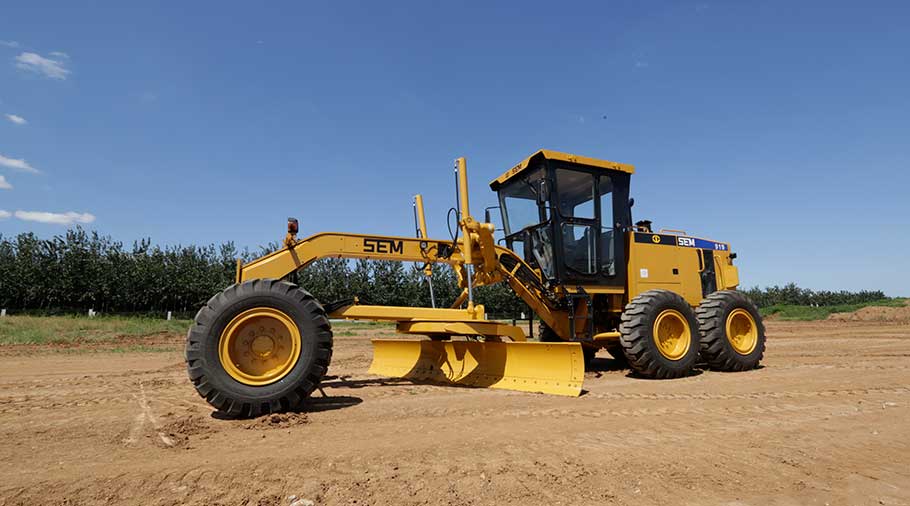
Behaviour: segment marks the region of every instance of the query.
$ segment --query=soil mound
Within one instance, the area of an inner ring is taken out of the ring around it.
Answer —
[[[828,318],[829,320],[840,321],[895,322],[910,323],[910,306],[906,306],[900,307],[868,306],[851,313],[837,313],[831,314]]]
[[[306,414],[302,413],[282,413],[278,414],[272,414],[258,418],[245,425],[244,428],[252,430],[264,430],[288,428],[305,424],[308,422]]]

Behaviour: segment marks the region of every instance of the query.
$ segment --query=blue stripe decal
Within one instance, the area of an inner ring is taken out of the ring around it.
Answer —
[[[725,251],[728,249],[727,244],[698,238],[679,236],[677,238],[677,245],[683,247],[690,247],[700,249],[716,250],[721,251]]]

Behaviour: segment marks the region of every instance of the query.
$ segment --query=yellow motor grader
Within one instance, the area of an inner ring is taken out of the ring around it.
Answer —
[[[574,396],[581,394],[586,363],[603,347],[616,359],[625,360],[639,377],[676,378],[690,374],[700,357],[712,370],[743,371],[758,366],[765,348],[764,326],[755,305],[735,289],[740,281],[729,244],[691,236],[676,230],[652,231],[650,221],[633,223],[629,193],[634,166],[542,149],[505,172],[489,185],[498,195],[504,237],[497,243],[488,208],[483,223],[470,214],[465,158],[456,159],[458,232],[452,239],[427,238],[422,199],[416,197],[417,238],[324,232],[298,240],[298,222],[291,218],[282,248],[248,263],[237,262],[236,283],[210,299],[198,313],[188,333],[185,353],[189,376],[199,394],[214,407],[232,416],[249,416],[292,409],[304,402],[328,372],[334,339],[329,319],[392,321],[405,339],[374,339],[373,374],[463,386],[488,387]],[[424,263],[428,275],[435,264],[444,263],[454,268],[462,293],[450,308],[396,307],[358,304],[358,299],[322,304],[303,288],[289,281],[297,271],[322,258],[362,258]],[[520,327],[487,319],[483,305],[474,302],[475,287],[506,282],[542,321],[536,342],[529,341]]]

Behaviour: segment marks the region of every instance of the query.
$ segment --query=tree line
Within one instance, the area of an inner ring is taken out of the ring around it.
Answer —
[[[100,313],[145,314],[172,312],[181,317],[190,317],[212,296],[234,282],[237,258],[247,262],[281,246],[277,243],[268,244],[255,254],[247,249],[240,250],[232,243],[202,246],[158,246],[145,239],[126,245],[109,237],[77,227],[50,239],[42,239],[29,232],[10,237],[0,234],[0,308],[6,308],[9,312],[84,313],[90,309]],[[431,305],[429,285],[421,265],[387,261],[352,260],[332,258],[317,261],[297,273],[297,282],[324,303],[328,303],[358,297],[361,302],[370,304],[427,307]],[[529,310],[505,284],[477,288],[474,300],[485,305],[488,313],[503,318],[518,317]],[[434,265],[432,280],[437,307],[449,307],[460,293],[454,273],[448,265]]]
[[[763,288],[753,288],[743,291],[760,307],[766,307],[776,305],[828,306],[848,304],[859,304],[882,300],[887,298],[884,292],[879,290],[865,290],[853,292],[843,290],[839,291],[829,291],[825,290],[817,291],[799,287],[794,283],[790,283],[783,286],[774,286]]]
[[[202,246],[158,246],[144,239],[127,246],[106,236],[77,227],[50,239],[42,239],[29,232],[10,237],[0,235],[0,307],[12,312],[83,313],[90,309],[100,313],[147,314],[171,311],[182,317],[191,316],[213,295],[234,282],[237,258],[247,261],[280,246],[275,242],[255,254],[246,249],[240,250],[232,243]],[[386,261],[323,259],[297,273],[297,282],[325,304],[357,296],[364,304],[427,307],[431,305],[428,283],[420,265]],[[817,291],[801,288],[792,283],[782,287],[754,288],[745,291],[760,307],[779,304],[826,305],[862,303],[886,298],[882,291]],[[485,305],[488,313],[500,318],[514,318],[530,311],[505,283],[476,289],[475,300]],[[449,307],[460,292],[452,268],[440,263],[433,268],[432,281],[438,307]]]

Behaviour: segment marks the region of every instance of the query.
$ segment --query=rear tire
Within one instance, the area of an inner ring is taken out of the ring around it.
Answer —
[[[211,298],[197,314],[194,323],[188,332],[185,355],[189,377],[200,396],[215,408],[231,417],[249,417],[296,409],[316,388],[327,372],[332,357],[332,331],[324,310],[312,295],[289,282],[270,279],[260,279],[233,285]]]
[[[683,377],[691,373],[699,354],[699,339],[698,324],[693,310],[681,296],[669,290],[650,290],[635,297],[625,308],[621,317],[620,334],[620,343],[631,368],[640,375],[648,378],[665,379]]]
[[[703,300],[696,311],[701,335],[701,356],[711,369],[722,371],[741,371],[753,369],[759,365],[765,349],[765,331],[759,311],[753,302],[740,291],[719,291],[711,294]]]

